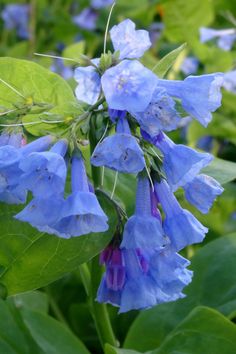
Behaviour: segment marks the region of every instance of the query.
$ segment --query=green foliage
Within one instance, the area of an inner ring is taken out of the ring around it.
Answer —
[[[49,283],[78,268],[79,265],[89,260],[101,251],[107,244],[113,235],[116,225],[117,216],[112,203],[101,195],[100,199],[103,209],[110,218],[109,224],[110,228],[106,233],[100,234],[94,234],[68,239],[70,240],[61,239],[52,235],[40,233],[35,229],[26,224],[13,219],[13,216],[20,208],[1,205],[0,224],[1,222],[1,233],[0,237],[1,241],[0,260],[1,269],[0,278],[0,283],[6,287],[9,295],[31,290],[47,285]]]

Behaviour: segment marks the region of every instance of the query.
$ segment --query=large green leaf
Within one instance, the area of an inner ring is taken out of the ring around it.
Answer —
[[[172,329],[197,305],[203,305],[215,308],[230,317],[236,308],[236,274],[233,270],[236,266],[236,234],[231,234],[211,242],[198,251],[192,260],[191,268],[194,272],[193,281],[185,290],[187,297],[178,301],[159,305],[152,309],[141,313],[139,315],[131,327],[125,342],[125,347],[142,351],[154,349],[160,345]]]
[[[139,354],[141,353],[133,350],[117,348],[110,346],[112,345],[107,344],[105,347],[105,354]]]
[[[20,209],[1,204],[0,221],[1,226],[0,245],[0,283],[7,287],[8,294],[14,294],[38,288],[43,286],[61,277],[67,273],[77,268],[82,263],[86,262],[97,254],[104,248],[111,238],[115,230],[117,217],[112,203],[101,196],[100,201],[105,212],[109,217],[110,230],[105,233],[90,234],[85,236],[71,238],[67,240],[51,235],[39,233],[36,229],[31,228],[27,223],[23,223],[13,219],[13,215]]]
[[[64,80],[58,75],[53,73],[39,65],[33,62],[29,61],[11,58],[0,58],[0,79],[4,80],[9,85],[13,87],[12,89],[1,81],[0,82],[0,89],[1,93],[0,100],[0,106],[4,107],[6,111],[13,108],[22,106],[30,108],[33,101],[36,105],[24,117],[24,122],[34,122],[39,120],[39,115],[44,111],[48,111],[52,108],[54,109],[53,113],[60,113],[63,117],[64,106],[66,106],[66,115],[69,106],[73,112],[77,110],[78,114],[82,112],[76,100],[72,90],[65,80]],[[42,134],[42,130],[55,130],[58,126],[55,124],[37,124],[39,125],[31,126],[27,125],[27,129],[33,134],[38,135]],[[65,114],[63,118],[67,118]],[[15,92],[18,91],[20,95]]]
[[[201,354],[205,353],[210,354],[233,354],[236,350],[236,326],[226,318],[218,312],[206,307],[197,307],[174,329],[162,344],[159,349],[153,351],[152,354],[172,354],[176,353],[181,354]]]
[[[23,320],[30,333],[35,341],[45,354],[89,354],[89,352],[83,344],[83,343],[78,340],[67,328],[57,321],[49,316],[44,314],[24,309],[22,313]]]

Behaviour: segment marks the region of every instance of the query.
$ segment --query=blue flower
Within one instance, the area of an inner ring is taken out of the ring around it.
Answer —
[[[92,0],[91,2],[91,6],[95,9],[100,9],[111,5],[114,1],[115,0]]]
[[[126,224],[124,229],[123,240],[121,244],[121,248],[132,249],[146,249],[144,248],[158,249],[164,245],[164,240],[162,227],[159,219],[152,215],[151,194],[150,186],[148,178],[140,175],[138,179],[136,198],[136,207],[135,214],[129,218]]]
[[[194,57],[186,57],[183,61],[181,65],[180,69],[185,75],[189,75],[194,74],[196,73],[198,69],[199,63],[198,59]]]
[[[52,136],[47,136],[38,139],[35,141],[20,148],[18,148],[12,145],[5,145],[0,147],[0,200],[10,204],[14,204],[24,203],[26,199],[26,189],[20,185],[20,178],[22,174],[22,171],[19,166],[20,162],[29,154],[34,151],[40,151],[48,148],[52,141]],[[14,144],[18,142],[14,140]]]
[[[151,47],[151,43],[148,32],[145,30],[135,30],[135,23],[130,20],[131,19],[126,19],[117,25],[113,26],[110,32],[111,39],[115,50],[120,52],[120,59],[129,58],[129,59],[134,58],[140,58],[144,53],[147,50]]]
[[[236,94],[236,70],[234,70],[229,72],[228,72],[224,74],[224,79],[223,86],[226,90],[235,94]]]
[[[224,79],[223,74],[219,73],[215,73],[213,74],[204,75],[198,76],[191,76],[187,77],[184,81],[160,80],[159,81],[158,85],[165,88],[168,94],[181,99],[182,105],[186,112],[188,113],[200,122],[205,128],[211,120],[212,116],[211,112],[213,112],[220,107],[222,95],[220,89],[223,84]]]
[[[96,27],[96,23],[98,15],[92,8],[84,8],[81,13],[75,16],[73,16],[73,23],[83,29],[91,31],[95,29]]]
[[[49,197],[53,195],[59,194],[63,194],[64,190],[65,183],[67,171],[66,164],[63,158],[66,152],[67,148],[67,140],[60,140],[52,147],[50,151],[42,152],[35,152],[30,154],[26,157],[20,161],[19,166],[23,173],[21,176],[20,182],[21,186],[28,190],[32,192],[35,197]]]
[[[226,51],[232,50],[231,49],[233,45],[236,40],[236,30],[232,28],[233,29],[228,29],[218,30],[210,28],[201,27],[200,30],[200,40],[203,44],[204,43],[211,40],[216,38],[218,47]]]
[[[206,233],[207,233],[208,229],[201,224],[188,210],[182,209],[174,195],[171,191],[166,181],[163,180],[159,183],[155,182],[155,190],[157,198],[160,203],[165,214],[165,218],[163,224],[165,234],[169,237],[173,250],[178,251],[189,245],[196,243],[202,242]]]
[[[158,304],[165,302],[172,301],[185,296],[182,292],[183,288],[191,281],[192,272],[185,268],[190,264],[187,260],[171,250],[169,246],[157,251],[151,250],[145,251],[138,249],[122,249],[110,245],[101,253],[101,263],[106,265],[106,270],[98,290],[97,301],[111,304],[120,307],[119,313],[126,312],[135,309],[146,309]]]
[[[163,168],[165,172],[168,182],[174,192],[178,187],[183,186],[192,180],[198,174],[200,170],[211,162],[213,158],[213,156],[207,153],[200,153],[189,147],[181,144],[176,144],[164,134],[160,133],[157,137],[155,141],[155,145],[160,149],[164,156],[163,164]]]
[[[49,198],[44,198],[44,196],[39,197],[32,199],[30,203],[20,212],[14,216],[17,220],[30,223],[33,227],[37,228],[41,232],[45,232],[49,234],[54,234],[62,237],[53,226],[60,218],[61,210],[64,203],[64,199],[60,196],[54,195]]]
[[[29,5],[21,4],[10,4],[5,6],[4,10],[2,12],[2,18],[4,22],[5,28],[10,30],[12,29],[16,29],[18,37],[23,39],[27,39],[30,37],[29,32],[28,26],[29,18],[29,12],[30,8]]]
[[[107,218],[100,205],[94,193],[89,191],[89,186],[82,157],[78,157],[74,156],[72,162],[72,193],[66,200],[62,207],[60,214],[60,220],[53,226],[61,237],[69,238],[72,236],[79,236],[94,232],[102,232],[108,229]]]
[[[191,181],[184,186],[185,196],[188,202],[195,206],[199,210],[204,214],[208,213],[216,197],[222,193],[224,189],[221,186],[215,179],[209,176],[202,174],[200,174]]]
[[[117,65],[106,70],[101,79],[102,87],[108,105],[110,109],[124,110],[132,112],[141,112],[145,110],[150,102],[157,83],[157,78],[158,77],[136,60],[124,60]]]
[[[146,132],[152,137],[156,136],[161,130],[166,131],[171,131],[177,128],[180,118],[175,108],[175,101],[170,97],[168,95],[165,89],[157,87],[154,92],[152,99],[145,111],[141,112],[137,112],[132,114],[139,123],[141,128]]]
[[[75,92],[77,99],[84,102],[88,104],[95,104],[97,101],[99,97],[101,90],[101,80],[99,75],[96,70],[96,68],[92,66],[87,66],[89,67],[79,67],[75,69],[74,77],[76,81],[77,81],[79,85],[76,88]]]
[[[64,59],[55,58],[52,65],[50,66],[50,70],[60,75],[66,80],[71,78],[72,76],[73,78],[73,69],[70,67],[64,65],[63,60]]]
[[[119,118],[117,125],[117,133],[104,139],[102,142],[97,145],[91,157],[91,163],[95,166],[104,166],[115,170],[120,172],[127,173],[136,173],[141,171],[145,167],[145,163],[143,151],[139,146],[135,138],[131,134],[129,128],[128,121],[124,118]]]

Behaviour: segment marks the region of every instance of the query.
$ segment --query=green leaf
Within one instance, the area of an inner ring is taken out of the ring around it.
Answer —
[[[0,106],[3,106],[6,110],[18,107],[24,107],[29,110],[24,117],[24,122],[33,122],[38,121],[38,111],[41,110],[41,112],[50,110],[50,106],[55,109],[59,106],[59,112],[62,114],[64,106],[66,106],[68,111],[68,105],[75,106],[77,104],[78,114],[81,112],[72,90],[65,80],[58,75],[53,73],[39,65],[33,62],[29,61],[11,58],[0,58],[0,78],[20,93],[20,95],[0,81],[0,88],[1,92],[0,101]],[[26,128],[34,134],[37,135],[41,135],[45,125],[38,124],[34,126],[33,131],[27,124]],[[57,126],[56,124],[46,124],[46,131],[54,130],[55,132]],[[35,107],[32,107],[32,103],[34,103]]]
[[[159,78],[163,78],[174,63],[177,59],[180,54],[186,47],[186,43],[183,44],[166,55],[157,63],[153,69],[153,72],[155,72]]]
[[[78,354],[89,354],[89,352],[80,340],[71,333],[67,328],[57,321],[49,316],[44,314],[24,309],[21,311],[24,323],[28,329],[32,336],[35,341],[45,354]]]
[[[204,168],[201,172],[211,176],[213,177],[222,184],[225,184],[236,179],[236,163],[216,158],[215,158],[210,165]]]
[[[39,312],[46,313],[48,312],[48,307],[49,307],[47,295],[44,292],[40,291],[31,291],[33,292],[29,292],[15,295],[7,299],[11,302],[19,309],[24,308]]]
[[[159,349],[153,351],[152,354],[170,354],[174,353],[183,354],[188,354],[192,353],[197,354],[209,353],[220,354],[230,354],[235,352],[236,346],[236,326],[226,318],[218,312],[209,308],[199,306],[192,311],[170,334],[162,344]]]
[[[112,345],[106,344],[105,349],[105,354],[139,354],[141,353],[133,350],[116,348],[111,346]]]
[[[109,230],[104,233],[90,234],[85,236],[75,237],[66,240],[57,237],[53,235],[43,234],[34,229],[27,224],[13,219],[13,217],[20,208],[7,206],[2,204],[0,214],[1,231],[0,240],[0,283],[6,286],[9,295],[15,294],[39,288],[46,285],[51,282],[78,268],[80,264],[86,262],[97,254],[107,245],[114,233],[117,220],[117,216],[112,203],[100,195],[100,202],[104,211],[109,217]]]
[[[81,55],[85,53],[85,41],[79,41],[79,42],[71,44],[64,49],[62,53],[62,57],[73,59],[79,62],[81,61]],[[64,64],[69,66],[77,64],[75,62],[64,60]]]
[[[150,310],[140,313],[132,325],[125,341],[125,347],[141,351],[150,350],[159,346],[165,338],[194,307],[198,305],[203,305],[215,308],[220,311],[225,315],[231,317],[236,309],[236,273],[230,270],[235,269],[236,265],[236,233],[222,237],[209,243],[197,252],[193,258],[191,268],[194,272],[193,281],[185,290],[187,297],[172,303],[161,304]]]
[[[170,41],[175,42],[181,42],[186,41],[190,44],[193,37],[199,37],[199,28],[202,26],[207,26],[213,19],[213,6],[211,1],[201,0],[196,1],[174,0],[167,0],[163,5],[163,20],[165,27],[164,31],[165,35]]]

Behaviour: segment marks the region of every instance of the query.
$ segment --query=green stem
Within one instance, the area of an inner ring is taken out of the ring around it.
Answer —
[[[60,309],[57,303],[54,299],[49,288],[47,287],[46,286],[45,291],[48,297],[49,303],[54,314],[57,319],[65,325],[65,326],[69,328],[69,325],[66,319]]]
[[[91,281],[91,277],[89,269],[87,264],[85,263],[83,263],[83,264],[79,266],[79,270],[80,276],[86,292],[87,296],[91,295],[90,294]]]
[[[29,56],[32,58],[35,51],[36,43],[36,24],[37,4],[37,0],[30,0],[30,19],[29,28],[30,32],[29,47]]]

